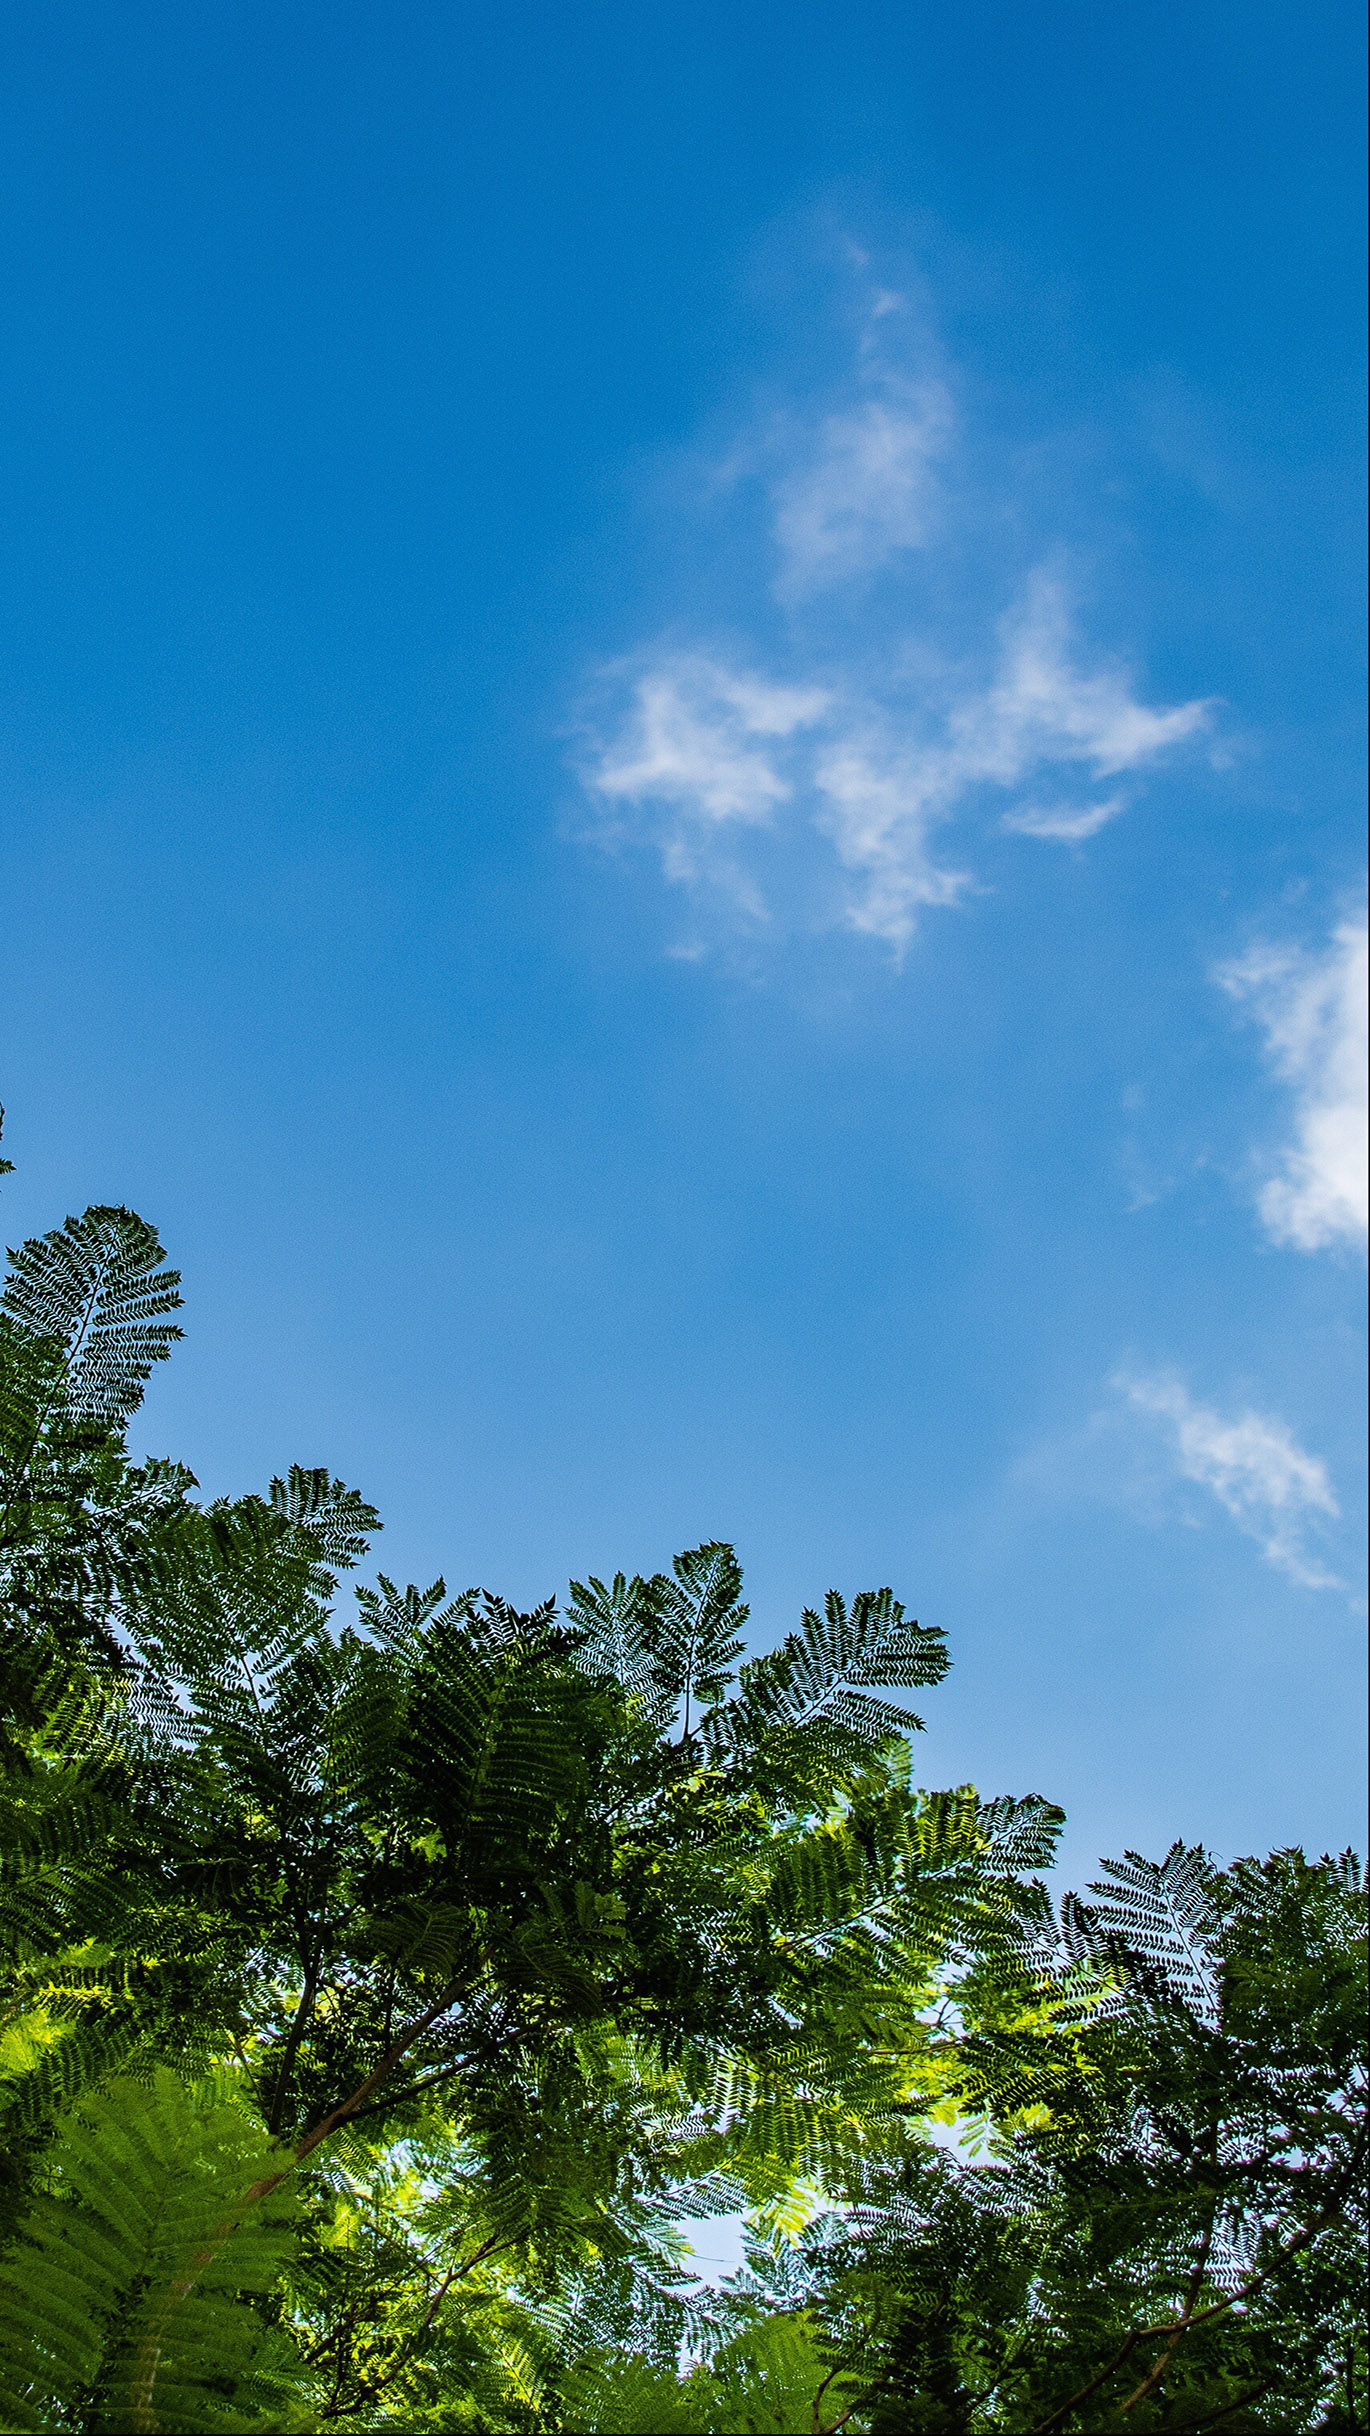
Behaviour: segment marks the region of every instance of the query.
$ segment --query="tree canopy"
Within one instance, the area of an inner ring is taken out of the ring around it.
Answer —
[[[359,1493],[297,1467],[258,1494],[204,1502],[183,1466],[131,1458],[126,1429],[176,1336],[179,1283],[152,1228],[126,1208],[96,1207],[15,1251],[0,1306],[0,2113],[0,2423],[15,2430],[762,2431],[1334,2429],[1365,2424],[1365,1924],[1358,1864],[1287,1851],[1221,1868],[1198,1848],[1108,1863],[1089,1893],[1054,1907],[1045,1883],[1062,1817],[1046,1799],[919,1787],[908,1698],[940,1682],[948,1650],[887,1588],[826,1597],[775,1647],[748,1658],[748,1611],[733,1549],[706,1542],[649,1578],[593,1578],[526,1614],[487,1590],[358,1579],[380,1522]],[[699,2280],[681,2226],[723,2214],[744,2219],[747,2267],[717,2286]]]

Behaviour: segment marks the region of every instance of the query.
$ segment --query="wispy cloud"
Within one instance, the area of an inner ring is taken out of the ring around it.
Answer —
[[[1136,700],[1130,676],[1119,666],[1107,666],[1088,673],[1076,664],[1067,604],[1061,584],[1044,571],[1033,578],[1025,598],[1005,622],[1003,660],[998,680],[983,705],[971,705],[959,716],[989,774],[1009,786],[1039,762],[1086,765],[1096,780],[1139,769],[1204,726],[1212,705],[1200,700],[1166,710],[1154,710]]]
[[[869,576],[905,551],[926,543],[936,501],[934,466],[950,447],[954,419],[949,394],[939,381],[887,382],[885,394],[823,419],[811,442],[801,447],[799,460],[770,486],[780,567],[776,588],[782,599],[804,599],[831,585]]]
[[[1229,1416],[1193,1400],[1180,1377],[1169,1371],[1139,1376],[1120,1373],[1114,1383],[1133,1408],[1160,1428],[1181,1477],[1208,1489],[1241,1530],[1258,1543],[1266,1560],[1304,1587],[1335,1589],[1344,1586],[1308,1547],[1322,1519],[1336,1519],[1340,1510],[1323,1461],[1303,1450],[1281,1418],[1248,1410]]]
[[[1064,804],[1044,805],[1024,805],[1004,815],[1001,824],[1005,829],[1037,838],[1075,844],[1084,842],[1125,809],[1127,800],[1121,793],[1104,798],[1082,810]]]
[[[844,871],[853,877],[843,899],[847,926],[903,948],[914,928],[918,907],[952,904],[972,882],[968,873],[940,867],[931,856],[930,833],[935,823],[948,815],[957,791],[945,758],[935,750],[902,750],[871,715],[864,722],[858,712],[817,756],[812,777],[818,800],[815,825],[833,843]]]
[[[948,542],[947,481],[959,448],[952,382],[909,299],[888,289],[871,291],[844,398],[778,418],[729,457],[722,492],[759,483],[766,527],[753,537],[754,649],[659,646],[603,673],[581,769],[609,832],[655,844],[666,876],[748,927],[774,920],[780,866],[787,919],[813,929],[842,925],[903,951],[924,908],[952,905],[976,885],[967,846],[946,856],[935,833],[975,818],[1037,840],[1080,846],[1128,807],[1130,782],[1201,732],[1211,713],[1206,701],[1151,706],[1128,668],[1087,645],[1061,568],[1045,563],[1027,577],[980,572],[969,647],[949,661],[932,610],[911,625],[904,583],[872,584],[918,553],[927,567]]]
[[[632,710],[598,763],[594,782],[602,795],[635,803],[653,799],[688,807],[695,818],[714,823],[764,823],[793,790],[776,768],[773,743],[814,722],[828,705],[822,690],[774,686],[694,654],[654,666],[636,684]]]
[[[1367,1238],[1367,925],[1364,919],[1340,923],[1321,952],[1261,946],[1219,970],[1220,985],[1249,1007],[1264,1030],[1268,1061],[1293,1094],[1293,1136],[1259,1195],[1260,1213],[1272,1238],[1306,1251],[1342,1244],[1364,1245]]]
[[[602,806],[634,809],[659,849],[667,878],[711,891],[751,921],[766,910],[765,892],[735,833],[784,825],[793,858],[817,857],[808,918],[816,925],[833,918],[901,950],[911,937],[920,907],[951,904],[973,884],[970,872],[937,861],[931,836],[978,799],[1099,783],[1142,770],[1205,723],[1204,702],[1157,710],[1140,703],[1123,668],[1082,664],[1060,579],[1043,569],[1000,624],[993,673],[985,686],[950,685],[940,673],[887,679],[878,693],[842,667],[824,683],[780,684],[706,654],[662,653],[639,666],[605,731],[596,735],[584,774]],[[1002,818],[1032,837],[1080,842],[1118,814],[1126,799],[1115,787],[1100,799],[1014,804]],[[841,883],[835,894],[821,858],[824,845],[835,852]]]

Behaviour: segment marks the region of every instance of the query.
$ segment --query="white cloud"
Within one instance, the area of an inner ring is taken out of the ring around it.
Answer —
[[[781,597],[802,597],[844,580],[868,576],[900,552],[925,543],[933,497],[932,463],[949,445],[952,423],[951,400],[941,382],[891,385],[890,394],[825,418],[798,462],[773,483],[774,529],[781,556]]]
[[[937,868],[929,854],[928,831],[945,806],[946,784],[933,755],[899,759],[868,739],[848,734],[817,758],[813,779],[823,806],[817,826],[833,840],[843,867],[859,876],[861,886],[847,898],[846,916],[849,926],[901,947],[911,934],[919,906],[951,905],[971,883],[970,874]]]
[[[1261,947],[1218,971],[1220,985],[1249,1005],[1265,1031],[1268,1059],[1295,1097],[1293,1139],[1258,1197],[1262,1218],[1273,1239],[1309,1251],[1344,1243],[1364,1246],[1367,1236],[1367,926],[1364,919],[1340,923],[1322,953]]]
[[[1340,1511],[1323,1462],[1300,1447],[1282,1419],[1248,1410],[1231,1417],[1193,1401],[1182,1381],[1171,1372],[1139,1376],[1120,1375],[1115,1383],[1134,1408],[1162,1426],[1180,1476],[1208,1489],[1242,1530],[1258,1543],[1267,1561],[1307,1588],[1339,1588],[1343,1586],[1307,1547],[1308,1534],[1321,1517],[1335,1519]]]
[[[903,950],[922,907],[951,905],[974,884],[970,872],[934,861],[930,836],[987,789],[1011,793],[1065,779],[1078,790],[1080,774],[1097,782],[1138,770],[1198,730],[1208,713],[1203,702],[1157,710],[1140,703],[1124,671],[1080,667],[1060,582],[1040,573],[998,631],[996,670],[988,684],[948,693],[944,679],[885,679],[879,701],[868,684],[776,684],[704,655],[666,654],[637,678],[615,729],[590,758],[586,782],[606,805],[639,809],[671,880],[708,889],[752,923],[767,914],[766,894],[737,833],[780,826],[802,885],[807,857],[814,926],[833,920]],[[1015,805],[1005,824],[1037,838],[1084,840],[1124,807],[1117,789],[1089,803]],[[825,842],[846,881],[835,895],[821,868]]]
[[[767,826],[794,790],[780,765],[777,748],[822,716],[828,698],[820,689],[776,686],[697,654],[667,659],[638,678],[615,740],[597,753],[588,781],[606,803],[666,807],[656,835],[667,879],[688,885],[711,884],[730,898],[736,910],[754,921],[765,919],[767,910],[759,889],[719,834],[727,828]]]
[[[1078,844],[1092,836],[1126,808],[1126,797],[1120,793],[1081,809],[1062,804],[1044,806],[1026,805],[1004,815],[1001,824],[1003,828],[1041,839]]]
[[[716,822],[764,823],[793,790],[776,769],[770,747],[755,740],[785,739],[820,715],[828,698],[819,690],[773,686],[695,655],[661,665],[640,678],[635,688],[633,707],[614,745],[601,756],[593,780],[601,795],[637,802],[655,799],[687,805],[695,817]]]
[[[1010,785],[1035,761],[1088,764],[1097,780],[1138,769],[1203,727],[1213,705],[1197,700],[1166,710],[1154,710],[1137,701],[1128,674],[1114,665],[1088,675],[1074,665],[1068,608],[1061,584],[1046,571],[1037,572],[1020,607],[1004,622],[1002,670],[988,697],[963,713],[969,741],[981,759],[986,773]]]
[[[1210,718],[1210,703],[1148,704],[1133,672],[1077,635],[1065,581],[1048,563],[1024,579],[1012,503],[974,499],[953,402],[955,376],[942,359],[924,297],[877,282],[859,246],[844,252],[863,290],[844,394],[755,419],[713,462],[704,492],[734,519],[719,565],[721,583],[750,580],[758,622],[770,639],[739,654],[673,645],[613,671],[581,773],[609,834],[655,845],[667,879],[690,889],[726,923],[770,923],[772,936],[841,926],[904,952],[924,909],[951,906],[977,886],[969,843],[949,851],[941,832],[960,820],[1078,849],[1130,806],[1139,776],[1198,735]],[[996,533],[1003,561],[986,565],[981,544]],[[871,588],[868,578],[897,569],[902,581]],[[916,573],[922,609],[909,606]]]

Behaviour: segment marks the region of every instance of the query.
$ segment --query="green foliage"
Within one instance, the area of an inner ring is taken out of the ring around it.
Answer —
[[[1287,1853],[1220,1872],[1197,1850],[1120,1863],[1054,1919],[1042,1883],[1061,1820],[1050,1803],[917,1788],[904,1695],[946,1673],[946,1645],[885,1590],[829,1598],[774,1650],[743,1659],[748,1616],[733,1550],[708,1542],[651,1577],[593,1579],[525,1614],[484,1590],[342,1584],[380,1525],[359,1494],[297,1467],[261,1494],[203,1504],[184,1469],[129,1460],[123,1429],[176,1333],[177,1283],[150,1228],[128,1211],[98,1208],[15,1253],[0,1327],[0,2412],[22,2429],[712,2430],[1351,2426],[1365,2398],[1364,2340],[1351,2298],[1363,2224],[1363,1920],[1355,1870]],[[692,2278],[680,2222],[731,2211],[750,2223],[749,2269],[717,2293]]]
[[[571,1585],[570,1621],[583,1632],[591,1663],[638,1695],[646,1718],[657,1731],[668,1733],[679,1718],[682,1741],[687,1741],[700,1713],[715,1707],[732,1675],[749,1612],[741,1600],[742,1578],[731,1549],[715,1542],[676,1557],[671,1576],[659,1574],[647,1580],[616,1575],[609,1590],[598,1579]]]
[[[12,1323],[61,1349],[64,1406],[71,1415],[88,1415],[109,1428],[120,1428],[138,1406],[154,1363],[166,1358],[182,1331],[163,1316],[180,1307],[179,1273],[169,1269],[154,1230],[126,1207],[95,1207],[13,1253],[2,1305]]]
[[[238,2103],[161,2071],[148,2083],[115,2078],[60,2119],[42,2156],[34,2197],[0,2266],[0,2405],[7,2428],[29,2431],[70,2424],[111,2436],[125,2432],[275,2429],[300,2425],[308,2389],[295,2348],[254,2304],[273,2290],[291,2246],[293,2209],[270,2187],[282,2161]]]
[[[130,1464],[121,1436],[155,1364],[167,1356],[180,1330],[164,1316],[179,1306],[179,1284],[152,1229],[126,1208],[97,1207],[11,1253],[11,1271],[0,1300],[0,1734],[48,1718],[55,1687],[75,1667],[119,1665],[125,1611],[145,1598],[163,1570],[192,1479],[174,1466]]]
[[[1364,1897],[1356,1864],[1283,1853],[1220,1872],[1200,1852],[1176,1846],[1160,1865],[1129,1853],[1083,1901],[1067,1897],[1057,1946],[1016,1980],[1006,1971],[959,2042],[962,2101],[979,2113],[987,2138],[980,2155],[882,2153],[853,2192],[851,2215],[808,2253],[809,2296],[847,2358],[868,2374],[872,2429],[1006,2430],[1355,2427],[1367,2395],[1364,2303],[1366,2076]]]

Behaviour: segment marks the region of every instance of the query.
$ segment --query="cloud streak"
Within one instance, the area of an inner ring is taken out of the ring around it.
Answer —
[[[783,600],[803,600],[835,584],[866,579],[905,551],[925,544],[936,508],[935,464],[950,448],[954,421],[949,393],[941,383],[931,379],[919,385],[895,384],[890,394],[824,419],[812,446],[802,452],[800,462],[773,482],[774,536],[781,562],[775,590]]]
[[[1258,1207],[1272,1239],[1307,1252],[1346,1244],[1364,1249],[1367,1239],[1367,961],[1367,923],[1362,919],[1340,923],[1320,953],[1260,946],[1218,971],[1219,984],[1249,1009],[1263,1029],[1268,1062],[1293,1095],[1293,1135],[1259,1194]]]
[[[1003,824],[1035,838],[1080,843],[1118,815],[1128,799],[1117,787],[1082,804],[1067,797],[1043,809],[1036,796],[1135,775],[1203,728],[1210,709],[1203,701],[1157,710],[1140,701],[1125,669],[1082,662],[1060,580],[1042,569],[1001,624],[990,683],[949,688],[942,676],[887,681],[878,694],[841,668],[824,682],[781,684],[705,652],[649,655],[588,754],[584,775],[591,794],[618,818],[637,815],[635,833],[657,844],[666,878],[706,893],[747,921],[764,920],[769,910],[762,883],[738,833],[746,829],[782,832],[794,868],[808,871],[808,921],[817,928],[835,921],[903,951],[922,907],[951,905],[975,883],[968,869],[939,860],[933,835],[980,800],[1030,794],[1001,815]]]
[[[1044,563],[1024,581],[980,573],[971,647],[953,664],[939,647],[940,617],[928,608],[911,625],[906,576],[915,555],[943,590],[959,438],[952,386],[905,296],[879,290],[871,294],[845,396],[812,417],[773,418],[763,439],[733,451],[714,493],[750,483],[765,516],[752,553],[755,624],[769,639],[741,651],[700,642],[649,647],[601,675],[597,713],[586,722],[581,775],[605,837],[655,846],[667,881],[687,889],[725,925],[849,929],[903,954],[925,909],[953,905],[976,886],[969,843],[947,852],[940,833],[961,821],[1079,848],[1127,809],[1136,779],[1202,733],[1211,703],[1149,704],[1129,668],[1087,647],[1060,570]]]
[[[1139,1376],[1122,1374],[1113,1382],[1132,1407],[1161,1430],[1180,1476],[1208,1490],[1241,1530],[1258,1544],[1266,1561],[1307,1589],[1337,1589],[1345,1587],[1308,1547],[1309,1533],[1340,1512],[1324,1463],[1301,1448],[1282,1419],[1248,1409],[1230,1417],[1192,1399],[1181,1379],[1171,1371]]]
[[[1119,793],[1105,798],[1081,810],[1062,804],[1044,806],[1025,805],[1003,816],[1001,826],[1007,830],[1042,839],[1073,844],[1083,843],[1126,808],[1127,797]]]

